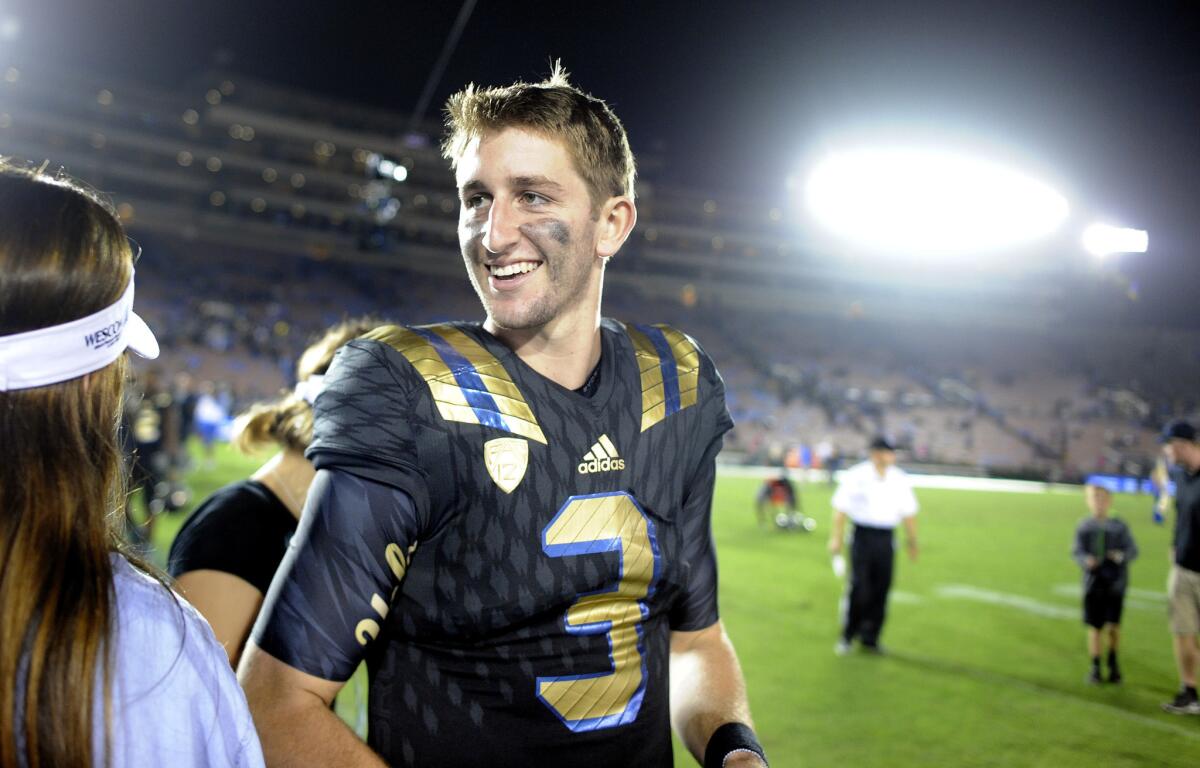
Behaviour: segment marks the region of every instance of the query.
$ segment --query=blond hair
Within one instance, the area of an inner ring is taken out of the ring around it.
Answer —
[[[284,391],[279,399],[273,402],[254,404],[236,419],[234,431],[234,445],[246,454],[272,445],[302,453],[312,441],[313,417],[310,404],[293,391]],[[325,375],[337,350],[346,343],[370,331],[382,323],[369,318],[357,318],[344,321],[330,328],[303,352],[297,364],[297,381],[304,381],[313,375]]]
[[[481,87],[471,84],[449,98],[445,106],[447,135],[442,146],[443,154],[455,169],[469,142],[488,133],[511,127],[523,128],[563,142],[579,173],[588,186],[593,205],[597,207],[611,197],[624,196],[634,200],[636,172],[635,161],[622,123],[605,102],[585,93],[570,83],[568,72],[556,61],[549,77],[542,82],[530,84],[520,81],[508,86]]]

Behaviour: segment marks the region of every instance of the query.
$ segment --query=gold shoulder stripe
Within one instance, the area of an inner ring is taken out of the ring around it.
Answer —
[[[659,327],[668,341],[677,367],[678,373],[680,404],[681,409],[693,405],[697,402],[700,361],[699,350],[694,342],[682,332],[665,325]]]
[[[698,347],[684,334],[666,325],[636,325],[627,327],[627,331],[634,346],[641,378],[642,392],[642,432],[682,409],[695,405],[697,401],[700,359]]]
[[[499,360],[468,335],[449,324],[414,328],[387,326],[374,330],[362,338],[389,344],[408,360],[427,383],[442,418],[448,421],[489,426],[546,444],[546,439],[531,409]]]

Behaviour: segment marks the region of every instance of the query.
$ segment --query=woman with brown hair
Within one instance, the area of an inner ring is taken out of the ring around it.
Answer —
[[[297,387],[276,402],[254,405],[236,421],[235,445],[246,454],[269,445],[281,450],[247,479],[224,487],[205,500],[182,527],[172,545],[167,565],[181,592],[206,617],[235,668],[258,611],[297,525],[315,470],[303,455],[312,438],[313,422],[311,404],[337,349],[380,324],[359,318],[335,325],[305,351],[297,362]]]
[[[261,750],[241,692],[201,616],[121,555],[115,527],[124,505],[123,465],[117,431],[127,367],[125,349],[153,358],[159,349],[151,331],[133,311],[134,257],[117,217],[98,199],[71,182],[0,163],[0,462],[0,765],[39,768],[87,766],[262,766]]]

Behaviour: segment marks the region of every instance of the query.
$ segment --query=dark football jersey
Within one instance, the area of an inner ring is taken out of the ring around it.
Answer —
[[[340,349],[316,402],[314,439],[308,455],[320,471],[314,493],[330,507],[309,519],[314,497],[254,632],[256,642],[271,654],[310,674],[343,681],[364,657],[370,672],[369,744],[393,765],[477,766],[581,765],[670,766],[672,762],[668,700],[669,631],[702,629],[717,621],[716,566],[710,531],[716,453],[731,423],[721,381],[712,363],[692,339],[666,326],[627,326],[605,319],[598,385],[591,397],[564,388],[536,373],[478,324],[380,328]]]

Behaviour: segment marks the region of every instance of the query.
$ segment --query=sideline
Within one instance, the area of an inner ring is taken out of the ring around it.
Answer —
[[[926,475],[910,472],[909,476],[914,488],[986,491],[995,491],[1038,494],[1050,493],[1061,494],[1080,494],[1082,489],[1081,485],[1057,484],[1033,481],[947,475]],[[776,477],[780,471],[779,467],[723,464],[718,461],[717,468],[718,476],[761,478]],[[827,470],[807,468],[789,470],[792,478],[811,483],[827,483],[829,474]]]

